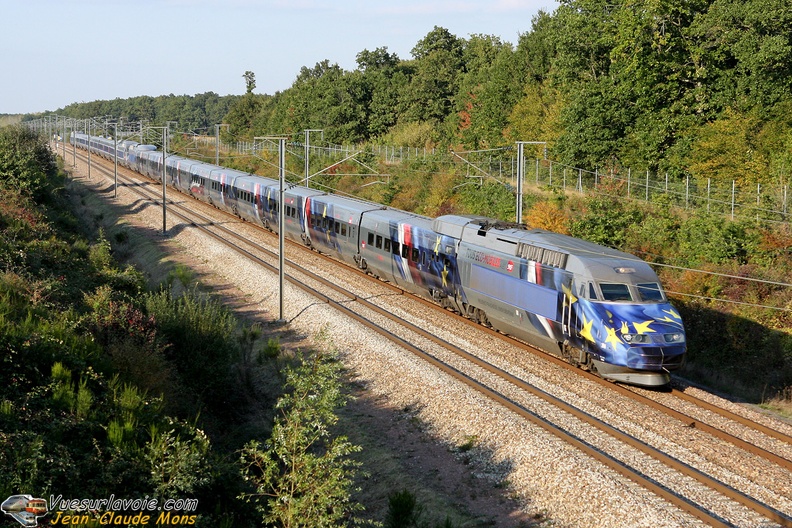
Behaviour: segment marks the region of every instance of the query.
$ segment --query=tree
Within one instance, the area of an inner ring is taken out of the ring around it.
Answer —
[[[243,75],[246,83],[246,93],[251,94],[256,87],[255,76],[254,72],[250,71],[246,71]]]
[[[713,0],[708,10],[696,18],[692,26],[693,34],[699,44],[700,63],[699,69],[708,73],[709,96],[723,109],[737,103],[748,108],[770,108],[781,100],[787,98],[792,87],[792,8],[787,0]]]
[[[373,70],[392,69],[400,62],[398,55],[394,53],[388,53],[387,47],[381,47],[371,51],[365,49],[357,54],[356,61],[360,70],[366,72]]]
[[[447,29],[435,26],[433,30],[413,48],[412,53],[415,59],[415,73],[411,80],[409,89],[403,96],[406,102],[408,119],[414,121],[431,121],[440,124],[454,109],[454,98],[457,93],[459,75],[465,72],[463,59],[464,41],[451,34]]]
[[[741,187],[755,188],[757,183],[773,183],[770,179],[769,163],[756,143],[759,128],[759,124],[755,118],[728,109],[721,118],[699,128],[689,160],[689,171],[699,180],[701,187],[705,186],[708,179],[729,184],[734,181]]]
[[[465,46],[463,58],[465,66],[465,73],[461,75],[459,92],[456,97],[456,113],[454,125],[465,146],[476,149],[503,145],[503,133],[511,107],[519,97],[522,85],[521,76],[515,67],[517,60],[509,43],[502,43],[499,38],[485,35],[473,35]]]
[[[341,365],[332,356],[317,354],[301,360],[297,368],[286,368],[286,385],[292,389],[278,401],[276,407],[282,414],[277,418],[269,441],[263,446],[257,441],[249,442],[244,448],[241,458],[243,476],[255,486],[255,494],[242,497],[255,500],[266,524],[285,527],[323,527],[344,525],[349,517],[363,507],[349,499],[354,471],[359,464],[349,459],[347,455],[360,451],[360,447],[353,445],[344,436],[332,437],[331,428],[339,420],[334,411],[348,401],[339,380]]]

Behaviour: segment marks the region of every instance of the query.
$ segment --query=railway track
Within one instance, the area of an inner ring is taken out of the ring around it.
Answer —
[[[402,319],[398,322],[399,330],[395,332],[391,323],[383,324],[381,319],[392,318],[391,309],[366,299],[367,285],[362,294],[339,286],[337,280],[329,280],[293,261],[290,265],[289,282],[359,322],[373,332],[412,352],[481,395],[492,400],[555,437],[562,439],[615,472],[639,484],[693,517],[711,526],[741,525],[741,514],[731,511],[745,507],[765,519],[782,526],[792,526],[788,496],[772,505],[770,500],[757,498],[717,479],[639,438],[569,402],[544,390],[456,345],[415,324]],[[769,427],[755,424],[743,417],[736,418],[713,405],[706,409],[766,436],[781,444],[776,450],[756,447],[750,442],[658,402],[653,398],[580,371],[548,354],[544,359],[584,377],[589,381],[659,412],[691,429],[695,429],[778,467],[780,472],[789,472],[790,460],[778,453],[791,448],[788,436]],[[235,249],[246,258],[272,270],[277,255],[240,235],[237,228],[229,229],[208,217],[186,210],[179,212],[180,204],[173,202],[168,205],[171,216],[180,215],[184,222],[225,243],[230,238],[236,238]],[[526,345],[489,330],[490,336],[520,350],[527,350]],[[727,498],[732,505],[722,509],[700,503],[717,504],[721,499],[697,499],[703,493]],[[376,285],[398,296],[406,296],[402,291],[377,280]],[[142,194],[150,186],[155,188],[160,184],[142,185],[136,183],[126,188]],[[692,494],[681,489],[683,481],[693,481],[698,488]],[[427,309],[438,310],[445,318],[451,314],[430,303],[420,300]],[[668,469],[656,470],[657,464],[669,469],[680,476],[666,476]],[[575,423],[570,426],[566,417],[559,419],[558,414],[572,416]],[[146,200],[162,200],[156,193],[146,195]],[[488,332],[482,326],[474,325],[474,332]],[[457,317],[457,323],[468,324],[466,320]],[[362,307],[353,310],[351,303]],[[785,491],[778,487],[779,496]]]

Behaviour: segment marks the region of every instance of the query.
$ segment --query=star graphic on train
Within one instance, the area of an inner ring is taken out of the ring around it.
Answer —
[[[613,327],[606,326],[605,328],[607,333],[607,337],[605,341],[607,343],[613,343],[614,348],[618,345],[622,343],[621,339],[616,335],[616,331]]]
[[[633,326],[638,334],[655,333],[655,331],[648,326],[656,321],[650,320],[642,323],[632,322]]]
[[[583,327],[580,331],[580,336],[593,343],[596,341],[593,337],[592,332],[593,319],[587,322],[584,314],[583,316]]]

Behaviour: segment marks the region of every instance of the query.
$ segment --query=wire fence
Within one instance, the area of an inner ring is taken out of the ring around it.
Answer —
[[[764,184],[742,185],[735,180],[728,182],[697,179],[687,176],[682,179],[645,171],[624,170],[619,173],[591,171],[540,158],[528,158],[525,164],[524,185],[557,189],[589,195],[600,195],[646,202],[662,201],[666,204],[690,210],[725,215],[733,220],[739,218],[778,222],[790,222],[789,184],[783,183],[773,186]],[[490,178],[515,189],[518,182],[518,168],[517,157],[513,150],[497,149],[491,152],[465,153],[466,176],[479,179]],[[389,165],[429,159],[459,164],[460,154],[439,152],[434,149],[399,147],[384,145],[368,145],[365,151]],[[311,146],[311,155],[330,158],[350,155],[357,151],[354,147],[335,145]],[[231,147],[238,152],[250,151],[252,143],[240,142]],[[295,144],[295,148],[302,152],[303,145]]]

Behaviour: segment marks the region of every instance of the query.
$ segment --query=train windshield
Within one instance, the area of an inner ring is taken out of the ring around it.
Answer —
[[[599,283],[600,288],[604,300],[609,301],[632,301],[633,299],[629,288],[627,284],[613,283]]]
[[[658,283],[645,283],[637,285],[638,292],[642,301],[647,302],[660,302],[664,300],[664,295],[660,286]]]
[[[602,298],[606,301],[612,302],[660,302],[664,301],[664,295],[660,286],[658,283],[643,283],[635,285],[635,290],[629,284],[621,283],[599,283],[599,287],[602,294]],[[637,290],[637,301],[634,294]]]

